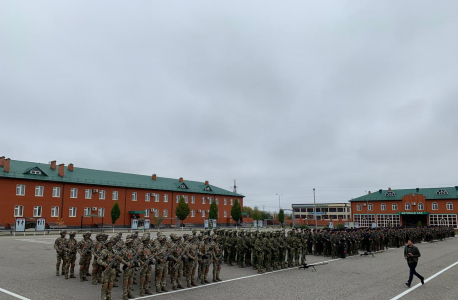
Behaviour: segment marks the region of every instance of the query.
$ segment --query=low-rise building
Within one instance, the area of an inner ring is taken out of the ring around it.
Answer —
[[[330,221],[334,225],[337,223],[343,223],[351,221],[351,207],[349,203],[317,203],[315,206],[312,202],[311,204],[292,204],[293,218],[293,222],[294,226],[302,225],[315,226],[315,216],[316,214],[317,226],[328,226]]]

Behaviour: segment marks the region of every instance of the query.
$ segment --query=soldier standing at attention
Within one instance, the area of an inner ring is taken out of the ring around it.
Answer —
[[[182,255],[183,251],[181,242],[181,238],[176,235],[177,234],[171,233],[170,237],[174,243],[171,249],[170,273],[170,277],[173,291],[178,289],[176,288],[183,288],[181,282],[181,278],[183,275],[183,270]]]
[[[97,262],[98,257],[99,253],[103,250],[104,241],[103,243],[104,233],[100,233],[96,235],[96,241],[93,246],[92,249],[92,254],[94,258],[92,265],[92,283],[93,285],[97,285],[98,279],[98,275],[99,267],[100,267]]]
[[[166,242],[167,240],[165,236],[161,235],[158,239],[159,239],[160,245],[157,251],[156,261],[155,276],[156,292],[160,293],[163,292],[167,292],[166,285],[166,280],[168,272],[168,262],[169,248]]]
[[[74,274],[75,264],[76,259],[77,245],[78,243],[75,238],[76,232],[74,231],[70,232],[70,236],[69,240],[66,241],[65,246],[65,259],[66,263],[65,268],[65,279],[69,279],[69,271],[70,273],[70,278],[76,278]]]
[[[263,273],[264,249],[264,244],[262,238],[261,233],[258,232],[258,237],[255,242],[254,245],[254,250],[256,253],[256,259],[258,274],[262,274]]]
[[[65,260],[65,256],[64,249],[66,240],[65,235],[66,237],[67,232],[64,230],[60,232],[60,237],[56,239],[54,244],[54,248],[56,251],[57,256],[56,271],[56,276],[59,276],[60,266],[62,262],[62,267],[61,274],[64,275],[65,273],[64,269],[66,264]]]
[[[139,255],[133,246],[133,239],[126,239],[125,245],[127,246],[122,249],[121,256],[121,262],[124,264],[123,269],[123,300],[126,300],[130,298],[134,298],[132,292],[133,288],[134,269]]]
[[[197,286],[196,282],[195,281],[195,276],[197,265],[197,245],[195,242],[196,236],[194,235],[189,235],[187,238],[185,252],[187,260],[188,260],[187,267],[188,268],[186,273],[187,287],[196,286]]]
[[[80,258],[79,262],[80,268],[79,270],[80,282],[89,280],[86,278],[88,272],[90,263],[92,256],[92,252],[91,251],[93,243],[91,239],[90,240],[91,232],[89,232],[89,231],[83,234],[84,239],[79,242],[77,247],[78,249],[78,253],[80,254]]]
[[[139,249],[140,255],[140,262],[141,266],[139,271],[140,275],[140,296],[144,296],[146,294],[150,295],[152,294],[149,289],[149,284],[151,280],[152,269],[152,265],[156,262],[152,256],[152,249],[149,244],[150,240],[150,236],[146,233],[142,236],[142,244]]]
[[[212,239],[213,239],[211,246],[213,249],[212,255],[214,256],[212,258],[213,262],[213,282],[222,281],[219,276],[221,270],[222,258],[223,260],[222,253],[222,248],[220,244],[219,243],[219,236],[217,235],[213,235]]]
[[[116,241],[113,236],[107,243],[107,248],[103,249],[98,259],[98,263],[104,267],[104,271],[102,273],[102,281],[103,283],[101,291],[101,300],[111,300],[111,291],[113,287],[113,284],[116,277],[116,269],[118,265],[121,258],[118,254],[113,248]]]

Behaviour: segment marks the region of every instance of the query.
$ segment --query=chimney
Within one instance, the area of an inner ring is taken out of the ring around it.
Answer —
[[[416,188],[416,192],[419,192],[419,188]]]
[[[61,177],[64,177],[64,164],[60,164],[59,167],[58,171],[58,175]]]
[[[382,193],[382,189],[379,189],[379,193],[381,194]]]
[[[152,180],[156,181],[157,179],[157,178],[156,174],[153,174],[152,176]]]
[[[207,179],[205,182],[205,185],[209,186],[207,185],[209,185],[209,181]]]
[[[183,183],[181,182],[183,182],[183,178],[181,176],[179,179],[179,182]]]
[[[3,157],[0,157],[0,167],[4,167],[5,163],[5,156],[1,156]]]
[[[4,172],[9,173],[10,171],[10,158],[9,158],[5,160],[4,168]]]
[[[74,167],[73,163],[70,163],[68,166],[68,170],[71,171],[73,171],[73,167]]]
[[[371,191],[368,191],[368,194],[371,194]]]
[[[391,191],[391,188],[389,186],[388,191]]]
[[[56,170],[56,160],[52,161],[51,162],[50,168],[53,170]]]

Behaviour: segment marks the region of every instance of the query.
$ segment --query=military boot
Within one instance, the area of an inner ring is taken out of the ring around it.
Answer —
[[[135,297],[132,292],[132,289],[130,288],[128,288],[128,298],[131,299],[135,298]]]
[[[107,300],[111,300],[112,299],[111,295],[111,291],[109,288],[107,291]]]
[[[61,275],[65,275],[65,271],[63,266],[61,270]]]
[[[207,279],[207,275],[202,276],[204,277],[204,283],[210,283]]]
[[[148,295],[151,295],[152,294],[150,290],[149,291],[149,287],[145,287],[144,289],[144,293]]]
[[[193,286],[197,286],[197,284],[194,277],[192,277],[191,280],[191,285]]]
[[[140,296],[144,296],[145,295],[144,292],[144,283],[140,283]]]
[[[123,300],[127,300],[129,299],[128,296],[128,289],[127,287],[123,287]]]
[[[80,281],[81,282],[85,281],[84,280],[84,276],[82,272],[79,273]]]
[[[218,280],[216,278],[216,274],[213,274],[213,282],[217,282]]]
[[[163,280],[161,283],[161,291],[164,292],[168,292],[168,290],[166,288],[166,280]]]
[[[186,283],[187,281],[187,286],[188,288],[192,287],[191,282],[192,281],[187,279]]]
[[[59,276],[60,274],[59,270],[60,270],[58,265],[57,267],[56,265],[56,276]]]
[[[92,278],[92,283],[93,285],[97,285],[97,278],[98,277],[94,276]]]
[[[74,275],[74,271],[73,269],[70,273],[70,278],[76,278],[75,273]]]
[[[216,276],[217,281],[222,281],[219,276],[219,273],[217,273]]]
[[[67,271],[65,274],[65,278],[66,280],[69,279],[69,275]]]
[[[103,300],[107,300],[107,291],[108,290],[102,289],[101,294],[101,299]]]

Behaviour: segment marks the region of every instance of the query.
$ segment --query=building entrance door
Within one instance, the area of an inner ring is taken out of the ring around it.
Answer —
[[[402,226],[418,226],[419,224],[419,222],[421,222],[421,226],[426,226],[427,224],[427,215],[402,215]]]

